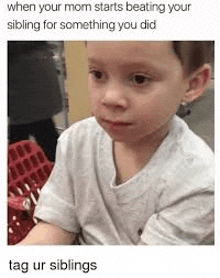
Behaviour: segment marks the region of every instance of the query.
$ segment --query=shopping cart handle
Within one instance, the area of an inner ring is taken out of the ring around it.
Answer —
[[[13,197],[8,197],[8,206],[16,210],[23,211],[30,211],[31,209],[31,201],[29,197],[17,196]]]

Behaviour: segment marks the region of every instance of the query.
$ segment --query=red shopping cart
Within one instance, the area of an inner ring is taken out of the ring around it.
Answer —
[[[49,162],[41,148],[34,142],[25,140],[9,145],[8,152],[8,244],[13,245],[21,241],[33,227],[36,223],[36,221],[33,217],[33,212],[39,196],[41,189],[50,175],[53,166],[51,162]]]

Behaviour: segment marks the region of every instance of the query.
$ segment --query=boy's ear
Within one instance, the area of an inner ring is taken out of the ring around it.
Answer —
[[[186,90],[184,98],[183,97],[182,102],[190,103],[199,98],[204,92],[209,85],[211,77],[211,66],[208,64],[204,64],[204,65],[194,72],[188,77],[187,78],[187,90]]]

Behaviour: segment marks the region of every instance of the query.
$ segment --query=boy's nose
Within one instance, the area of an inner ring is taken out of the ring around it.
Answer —
[[[124,108],[124,110],[127,106],[127,100],[122,90],[118,88],[108,88],[105,93],[104,97],[102,99],[102,104],[107,107],[122,108]]]

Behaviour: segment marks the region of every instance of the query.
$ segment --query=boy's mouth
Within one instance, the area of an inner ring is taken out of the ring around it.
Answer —
[[[102,119],[102,122],[106,124],[111,127],[121,127],[128,126],[132,125],[132,123],[124,121],[117,120],[113,121],[113,120]]]

